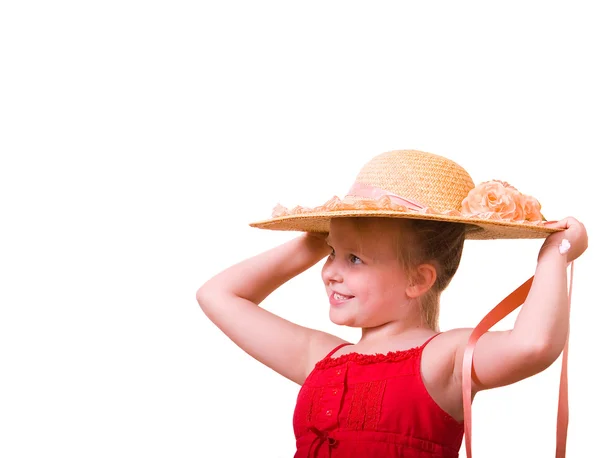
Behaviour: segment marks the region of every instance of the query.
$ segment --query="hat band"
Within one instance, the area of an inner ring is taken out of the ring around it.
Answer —
[[[397,195],[376,187],[363,183],[355,182],[349,190],[347,195],[356,197],[360,197],[374,199],[378,199],[384,196],[386,196],[396,203],[412,210],[422,210],[426,208],[425,206],[417,202]]]

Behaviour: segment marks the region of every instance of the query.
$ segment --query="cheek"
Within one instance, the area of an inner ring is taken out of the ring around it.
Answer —
[[[376,295],[377,300],[389,304],[395,304],[402,301],[405,296],[405,283],[395,275],[390,274],[390,275],[383,274],[371,281],[372,290]]]

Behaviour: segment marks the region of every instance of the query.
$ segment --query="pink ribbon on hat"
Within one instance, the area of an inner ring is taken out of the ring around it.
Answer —
[[[421,210],[426,208],[425,206],[415,201],[397,195],[376,187],[363,183],[355,182],[348,192],[348,195],[374,199],[379,199],[380,197],[387,196],[393,201],[412,210]]]

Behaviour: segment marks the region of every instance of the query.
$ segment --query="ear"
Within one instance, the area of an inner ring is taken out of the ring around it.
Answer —
[[[436,280],[437,274],[435,267],[430,264],[420,264],[417,268],[415,273],[410,280],[406,290],[407,297],[416,298],[424,294],[432,287]]]

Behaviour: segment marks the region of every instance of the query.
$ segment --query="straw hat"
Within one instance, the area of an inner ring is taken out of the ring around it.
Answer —
[[[289,209],[279,205],[275,207],[270,219],[251,223],[250,226],[263,229],[314,232],[328,232],[330,219],[340,217],[380,217],[403,218],[454,222],[467,224],[466,239],[505,239],[544,238],[556,230],[544,226],[545,219],[541,213],[541,206],[535,198],[523,194],[506,182],[494,180],[475,186],[469,174],[458,164],[441,156],[416,150],[396,150],[377,155],[363,166],[354,183],[344,198],[333,197],[323,205],[314,208],[300,207]]]

